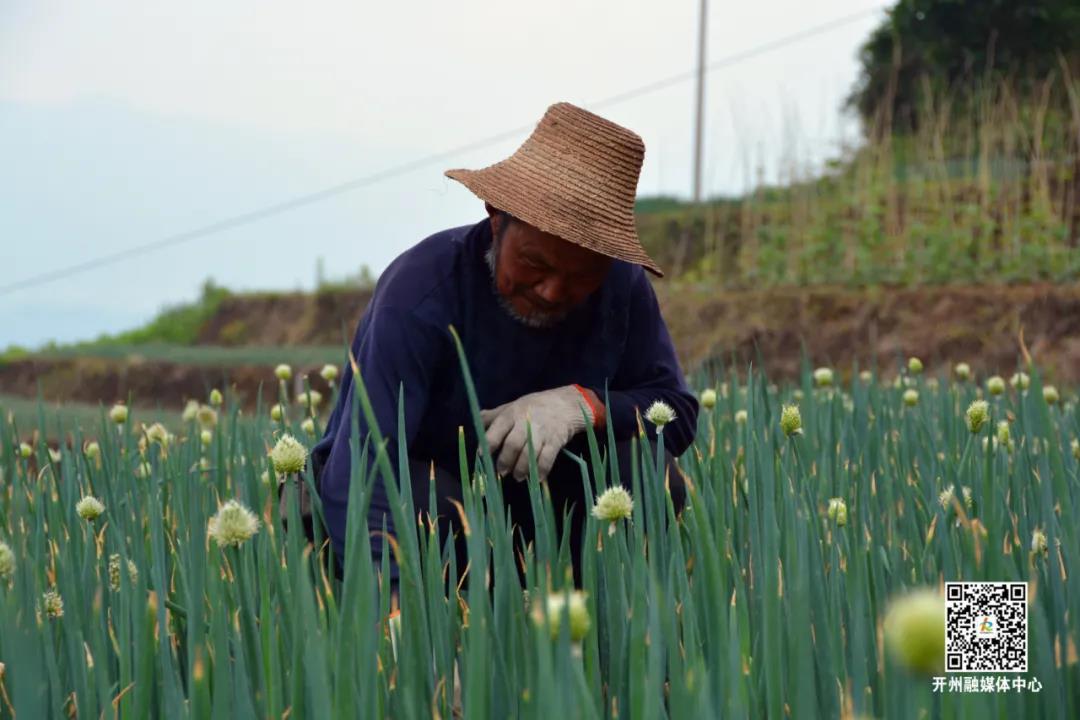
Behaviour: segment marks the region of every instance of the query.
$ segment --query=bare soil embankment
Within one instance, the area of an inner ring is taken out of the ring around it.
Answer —
[[[714,356],[743,368],[760,355],[766,372],[776,380],[796,375],[804,346],[814,364],[829,364],[845,374],[855,359],[864,367],[875,362],[888,372],[899,358],[918,354],[932,373],[962,360],[969,363],[978,375],[1013,372],[1019,355],[1018,335],[1021,328],[1031,354],[1053,381],[1063,385],[1080,384],[1080,286],[1045,285],[855,290],[829,288],[720,292],[710,288],[658,283],[655,289],[684,369],[689,373]],[[31,358],[0,365],[0,394],[34,397],[39,383],[45,400],[111,403],[131,396],[137,406],[180,407],[188,397],[204,398],[211,387],[233,387],[243,405],[252,409],[261,383],[265,403],[276,393],[271,352],[265,362],[238,365],[186,364],[140,358]],[[370,296],[365,292],[236,297],[227,300],[199,333],[200,343],[207,346],[255,346],[340,345],[348,342]],[[309,373],[313,388],[328,390],[314,366],[295,368],[298,375]]]

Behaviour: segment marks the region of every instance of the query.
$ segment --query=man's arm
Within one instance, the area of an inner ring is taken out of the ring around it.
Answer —
[[[410,312],[390,307],[371,307],[361,321],[352,345],[352,350],[381,433],[387,441],[387,450],[391,465],[397,475],[397,411],[399,383],[403,383],[406,435],[407,445],[415,439],[426,407],[433,371],[439,362],[445,343],[438,330],[415,318]],[[340,558],[344,553],[346,514],[352,475],[349,441],[350,437],[353,396],[357,390],[347,363],[337,405],[330,419],[322,445],[329,439],[330,445],[320,480],[320,492],[329,533],[335,550]],[[394,528],[389,502],[381,473],[376,469],[372,497],[368,513],[368,530],[382,530],[384,515],[388,532],[393,532]],[[362,410],[357,420],[361,447],[370,429]],[[372,537],[372,557],[377,563],[381,556],[383,540],[380,534]],[[376,467],[375,447],[369,447],[368,472]],[[392,561],[391,575],[396,578],[397,566]]]
[[[644,418],[645,411],[656,399],[665,402],[675,410],[676,419],[664,428],[665,447],[675,455],[681,455],[692,443],[696,433],[699,405],[696,397],[687,387],[668,331],[660,312],[655,293],[645,273],[641,270],[631,291],[628,339],[618,371],[608,386],[610,413],[604,421],[611,424],[615,440],[625,440],[637,433],[636,407],[642,416],[642,423],[649,437],[654,438],[656,426]],[[590,386],[587,390],[592,391],[602,412],[604,407],[604,387]]]

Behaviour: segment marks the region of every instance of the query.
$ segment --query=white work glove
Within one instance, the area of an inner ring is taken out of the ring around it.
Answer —
[[[540,480],[546,479],[559,452],[575,434],[585,429],[585,416],[595,423],[592,412],[581,393],[572,385],[528,394],[492,409],[480,411],[486,430],[486,437],[493,456],[497,450],[496,470],[500,476],[511,473],[519,481],[528,478],[528,452],[526,422],[531,422],[532,439]]]

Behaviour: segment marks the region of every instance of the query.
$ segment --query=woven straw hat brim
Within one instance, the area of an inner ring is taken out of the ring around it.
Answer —
[[[645,146],[637,135],[607,120],[567,103],[559,103],[550,108],[533,133],[512,156],[480,170],[450,169],[444,175],[460,182],[481,199],[542,231],[604,255],[641,265],[657,276],[663,278],[663,272],[642,247],[637,235],[633,206]]]

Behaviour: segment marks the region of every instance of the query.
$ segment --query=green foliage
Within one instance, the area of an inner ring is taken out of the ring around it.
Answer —
[[[207,279],[203,285],[200,297],[195,303],[185,303],[166,308],[145,326],[111,336],[103,335],[86,346],[125,345],[148,343],[167,343],[179,345],[193,344],[205,322],[213,316],[222,300],[230,296],[230,291],[215,284],[212,279]],[[46,346],[46,350],[55,349]]]
[[[388,448],[377,431],[362,439],[352,427],[353,473],[343,582],[325,569],[323,535],[309,548],[297,532],[285,534],[266,452],[281,431],[304,437],[288,419],[272,427],[264,411],[246,419],[228,406],[208,447],[201,446],[194,422],[167,448],[148,446],[149,477],[136,477],[138,410],[118,432],[101,412],[95,424],[101,445],[100,463],[66,447],[58,463],[38,444],[30,461],[13,452],[32,428],[0,422],[0,538],[15,550],[15,575],[0,582],[0,715],[26,717],[281,717],[764,718],[852,716],[981,718],[1080,716],[1080,678],[1066,649],[1079,634],[1080,575],[1071,571],[1080,550],[1078,461],[1069,447],[1077,432],[1075,406],[1046,405],[1036,372],[1028,392],[993,398],[990,423],[972,436],[963,417],[978,388],[912,377],[920,402],[907,408],[900,399],[906,386],[856,381],[843,388],[815,390],[807,367],[799,387],[774,388],[758,375],[694,378],[717,389],[717,405],[700,414],[696,444],[679,461],[691,482],[687,508],[677,517],[662,478],[663,436],[638,438],[632,467],[608,467],[601,454],[615,439],[588,436],[593,472],[580,462],[587,498],[620,481],[634,494],[634,516],[613,528],[586,515],[582,563],[590,627],[580,645],[571,642],[565,618],[555,636],[533,619],[550,594],[568,590],[565,539],[554,534],[550,496],[533,471],[527,485],[541,518],[536,542],[517,558],[488,447],[476,458],[460,456],[471,584],[457,592],[462,569],[426,522],[417,529],[410,491],[401,492],[387,453],[408,454],[403,442]],[[1043,684],[1041,693],[933,694],[929,677],[912,675],[881,648],[878,629],[890,599],[913,587],[937,587],[942,580],[1028,581],[1029,674]],[[390,599],[374,573],[366,514],[375,477],[365,470],[373,452],[399,531],[395,547],[402,571],[400,623],[386,622]],[[208,521],[223,501],[235,498],[256,511],[265,526],[239,547],[222,548],[207,538]],[[779,428],[779,408],[799,394],[803,434],[786,437]],[[103,501],[106,515],[92,523],[75,515],[74,504],[86,493]],[[35,617],[42,593],[55,589],[64,600],[63,617]],[[948,485],[971,488],[972,505],[939,502]],[[352,414],[374,415],[358,376]],[[990,443],[998,420],[1008,418],[1012,445]],[[846,523],[827,515],[829,498],[845,499]],[[299,527],[294,486],[287,484],[289,526]],[[1048,553],[1029,551],[1034,529],[1044,532]],[[475,427],[482,429],[472,383],[467,383]],[[519,561],[527,574],[524,596],[515,566]],[[121,571],[110,578],[109,557],[115,553]]]
[[[999,77],[1016,77],[1021,97],[1036,94],[1041,78],[1058,69],[1063,60],[1075,70],[1080,69],[1080,4],[1070,0],[900,0],[860,49],[860,76],[847,104],[860,113],[866,127],[872,127],[884,108],[890,112],[892,126],[907,131],[918,127],[925,119],[920,116],[921,96],[928,88],[938,92],[970,84],[974,79],[991,86]]]

